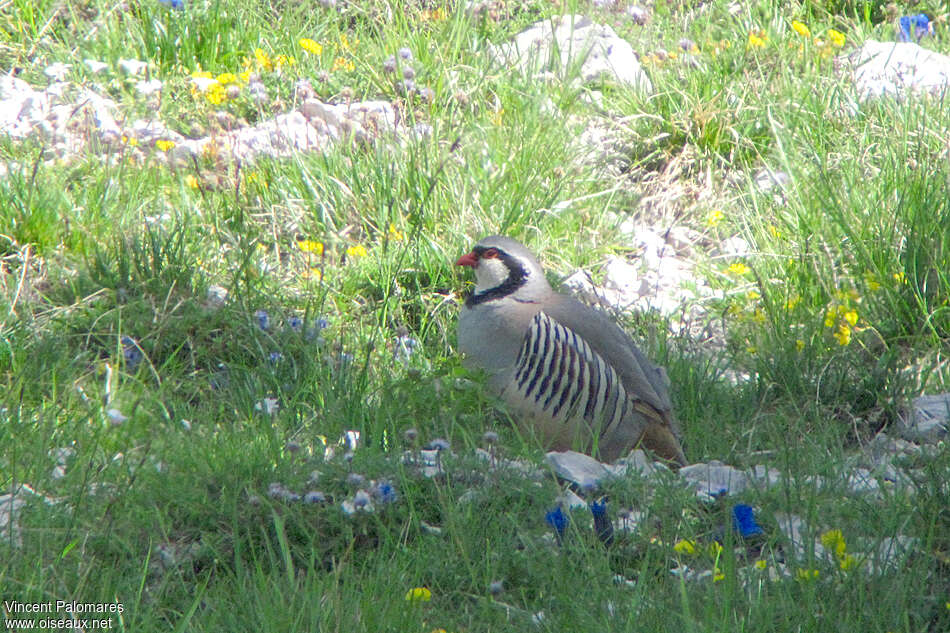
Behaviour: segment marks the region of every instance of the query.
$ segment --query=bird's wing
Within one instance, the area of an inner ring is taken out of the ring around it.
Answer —
[[[552,319],[570,329],[585,340],[595,352],[604,358],[618,374],[628,394],[644,415],[654,419],[669,427],[678,435],[673,419],[667,379],[663,370],[653,365],[637,347],[628,335],[607,316],[599,311],[584,305],[572,298],[562,295],[556,295],[557,299],[544,306],[544,312]]]

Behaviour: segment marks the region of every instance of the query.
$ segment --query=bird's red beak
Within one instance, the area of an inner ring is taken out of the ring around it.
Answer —
[[[478,263],[478,258],[474,252],[470,252],[458,258],[455,265],[462,266],[468,266],[473,268],[477,267]]]

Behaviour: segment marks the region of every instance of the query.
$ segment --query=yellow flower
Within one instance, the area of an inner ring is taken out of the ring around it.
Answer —
[[[238,76],[242,82],[248,82],[252,73],[248,70],[246,70],[239,73]]]
[[[351,71],[355,70],[355,66],[354,62],[342,56],[339,56],[335,58],[333,63],[331,67],[331,72],[335,72],[340,70],[344,70]]]
[[[901,272],[893,274],[893,279],[899,283],[903,284],[907,283],[906,275],[902,270]]]
[[[820,542],[825,548],[832,551],[838,559],[843,558],[846,552],[846,542],[840,529],[833,529],[825,532],[820,535]]]
[[[170,150],[176,146],[175,142],[170,140],[165,140],[164,139],[156,141],[155,145],[160,151],[165,152]]]
[[[237,83],[238,77],[234,73],[226,72],[218,75],[216,79],[219,84],[226,85],[230,83]]]
[[[834,29],[829,29],[826,34],[828,38],[831,45],[837,48],[843,47],[846,41],[846,38],[844,34]]]
[[[751,300],[749,301],[754,301],[760,298],[761,298],[761,296],[757,291],[751,290],[747,293],[747,299]]]
[[[227,100],[227,95],[225,87],[220,83],[215,83],[210,85],[205,92],[205,97],[208,102],[214,105],[219,105]]]
[[[833,336],[838,342],[840,346],[847,346],[851,341],[851,328],[845,324],[840,324],[838,331],[833,334]]]
[[[725,574],[721,572],[717,567],[715,570],[714,568],[713,582],[719,582],[725,579]]]
[[[398,241],[404,240],[404,234],[396,228],[395,223],[390,223],[388,231],[391,239]]]
[[[273,70],[273,62],[267,53],[262,48],[256,48],[254,52],[255,60],[259,69]]]
[[[727,270],[731,273],[737,275],[743,275],[747,274],[751,269],[742,262],[736,262],[729,266]]]
[[[865,283],[870,291],[875,291],[880,289],[881,285],[872,271],[868,270],[864,274]]]
[[[673,548],[677,553],[687,555],[694,555],[696,551],[694,542],[690,540],[686,539],[681,539],[674,544]]]
[[[316,267],[311,267],[302,272],[301,275],[304,279],[312,279],[318,282],[323,280],[323,274],[320,268]]]
[[[819,577],[819,571],[816,569],[798,569],[796,574],[797,580],[804,581],[816,579]]]
[[[349,257],[364,257],[368,255],[366,248],[362,245],[357,245],[347,248],[346,253]]]
[[[285,55],[283,54],[279,54],[273,58],[273,62],[276,67],[280,68],[284,66],[293,66],[297,63],[294,57]]]
[[[126,145],[130,147],[136,147],[139,143],[137,137],[131,137],[124,135],[121,138],[121,142]]]
[[[306,239],[296,241],[299,250],[308,253],[312,253],[318,256],[324,254],[324,246],[322,242]]]
[[[444,21],[446,18],[446,13],[444,8],[441,7],[434,10],[423,10],[421,14],[421,19],[425,21]]]
[[[795,343],[797,352],[800,352],[804,350],[805,346],[805,342],[801,339],[797,339]]]
[[[776,239],[781,239],[782,235],[781,231],[773,224],[769,224],[767,228],[771,236]]]
[[[720,543],[716,541],[712,541],[708,546],[708,551],[712,557],[717,558],[722,554],[723,547]]]
[[[764,48],[766,45],[767,36],[761,31],[758,33],[754,32],[750,32],[748,39],[747,46],[749,48]]]
[[[724,214],[722,210],[718,209],[713,209],[707,216],[706,221],[707,225],[711,227],[715,227],[719,225],[724,218]]]
[[[405,596],[405,600],[414,603],[425,602],[429,602],[432,596],[431,591],[425,587],[415,587],[408,591]]]
[[[849,554],[845,554],[844,556],[840,558],[839,563],[840,569],[844,571],[848,571],[857,567],[859,563],[857,559],[853,556]]]
[[[492,123],[497,126],[501,126],[503,121],[503,116],[505,111],[504,108],[500,108],[490,111],[489,116]]]
[[[793,30],[801,36],[808,39],[811,35],[810,29],[806,25],[799,21],[792,21],[791,26]]]
[[[753,355],[757,353],[757,347],[751,345],[746,347],[746,352],[750,354],[751,355]]]
[[[191,73],[191,77],[197,79],[212,79],[213,77],[212,73],[208,71],[202,71],[200,68]]]
[[[188,174],[185,178],[185,184],[190,188],[195,189],[199,189],[199,182],[197,178],[192,174]]]
[[[763,559],[759,559],[754,563],[754,567],[759,570],[763,570],[767,569],[767,564],[765,560]]]
[[[826,315],[824,322],[825,327],[833,327],[836,322],[836,318],[837,314],[834,309],[829,309]]]
[[[855,326],[858,320],[858,315],[857,311],[852,309],[852,310],[847,311],[844,315],[845,320],[852,326]]]
[[[299,43],[300,47],[307,52],[314,55],[318,55],[322,54],[323,46],[319,43],[312,39],[308,38],[300,38]]]
[[[801,297],[796,294],[789,298],[786,302],[785,306],[786,310],[793,310],[801,301]]]
[[[345,33],[341,33],[339,40],[340,40],[340,45],[343,50],[352,51],[360,42],[359,38],[354,38],[354,42],[351,45]]]

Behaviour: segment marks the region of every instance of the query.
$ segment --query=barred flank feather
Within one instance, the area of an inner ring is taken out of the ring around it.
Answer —
[[[614,369],[581,338],[568,328],[552,320],[541,311],[534,318],[525,336],[515,364],[515,381],[518,395],[540,412],[544,412],[556,421],[566,423],[581,418],[591,426],[598,426],[602,435],[611,431],[624,419],[630,405],[630,399]]]

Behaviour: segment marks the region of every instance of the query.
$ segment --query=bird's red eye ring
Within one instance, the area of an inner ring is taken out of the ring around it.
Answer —
[[[489,248],[480,254],[480,258],[498,258],[498,253],[497,249],[493,248]]]

